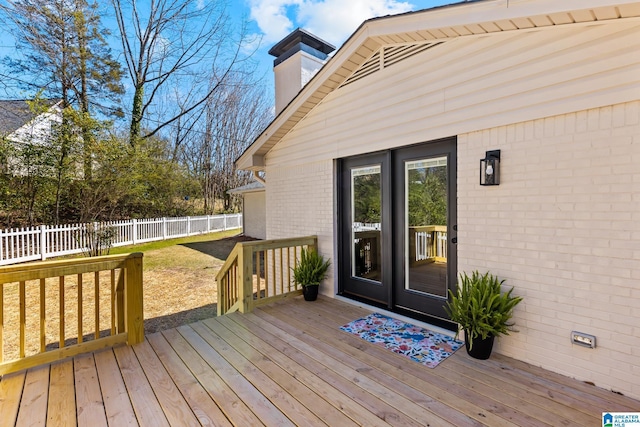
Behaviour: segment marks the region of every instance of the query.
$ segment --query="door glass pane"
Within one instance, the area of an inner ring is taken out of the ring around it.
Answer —
[[[351,169],[351,183],[352,231],[351,276],[369,279],[380,282],[381,278],[381,268],[380,264],[381,246],[381,166],[376,164],[371,166],[361,167]]]
[[[405,289],[447,298],[447,156],[409,161],[405,162],[405,221],[406,227],[405,242]]]

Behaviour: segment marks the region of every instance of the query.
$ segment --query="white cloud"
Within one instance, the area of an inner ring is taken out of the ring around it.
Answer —
[[[374,17],[400,13],[412,10],[413,6],[407,2],[403,2],[395,0],[250,0],[251,12],[251,19],[255,20],[264,35],[263,42],[268,45],[276,43],[298,26],[303,28],[315,35],[339,47],[351,33],[353,33],[364,20]]]
[[[287,15],[287,10],[298,5],[301,1],[291,0],[250,0],[251,11],[250,18],[255,20],[263,35],[263,43],[272,44],[280,40],[294,29],[294,24]]]

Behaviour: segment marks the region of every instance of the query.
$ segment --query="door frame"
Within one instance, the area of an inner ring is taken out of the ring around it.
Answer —
[[[450,138],[429,143],[401,148],[394,150],[393,166],[394,184],[392,205],[394,205],[393,229],[394,237],[394,261],[393,304],[394,308],[408,311],[412,311],[439,319],[448,320],[443,304],[449,300],[449,296],[441,297],[411,290],[405,289],[405,281],[407,275],[405,257],[406,242],[405,181],[404,163],[408,161],[440,156],[444,154],[447,158],[447,288],[455,291],[457,272],[457,252],[456,248],[457,234],[457,138]],[[419,311],[423,306],[425,311]]]
[[[404,283],[396,283],[400,274],[404,275],[404,262],[399,262],[394,252],[404,241],[403,233],[398,236],[395,223],[403,218],[396,218],[403,210],[397,206],[393,185],[396,180],[395,154],[400,151],[425,148],[429,151],[429,145],[436,150],[438,145],[451,144],[452,148],[449,162],[453,165],[448,172],[454,186],[449,192],[448,201],[450,211],[448,223],[449,238],[447,243],[450,254],[454,254],[448,267],[450,286],[454,286],[457,279],[457,253],[455,245],[457,214],[457,170],[457,136],[437,140],[337,159],[336,177],[337,187],[337,249],[338,295],[434,324],[454,331],[458,327],[446,318],[405,308],[396,304],[395,288]],[[345,288],[345,281],[355,279],[351,277],[351,232],[350,193],[351,180],[350,171],[354,167],[381,163],[381,215],[382,231],[381,236],[383,248],[381,256],[381,280],[384,291],[384,298],[374,298]],[[387,250],[383,250],[386,244]]]
[[[381,277],[379,291],[372,295],[363,295],[361,289],[373,283],[366,279],[352,278],[351,273],[351,250],[345,250],[345,245],[351,245],[350,233],[351,225],[350,198],[351,177],[350,173],[351,168],[376,164],[381,164],[381,201],[391,197],[391,186],[392,182],[391,171],[391,151],[386,151],[370,153],[338,160],[338,210],[337,214],[338,220],[338,295],[348,295],[356,299],[362,300],[387,309],[391,309],[392,295],[392,254],[387,251],[381,250]],[[385,223],[392,215],[392,205],[381,203],[381,223]],[[393,234],[391,228],[383,226],[381,232],[382,242],[392,242]],[[351,288],[348,292],[345,288],[347,284]]]

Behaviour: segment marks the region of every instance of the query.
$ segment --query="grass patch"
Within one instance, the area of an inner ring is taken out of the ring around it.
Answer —
[[[162,249],[178,245],[190,243],[204,242],[213,240],[217,240],[237,235],[241,233],[241,229],[235,229],[233,230],[204,234],[180,238],[155,241],[142,244],[125,246],[112,248],[109,253],[113,255],[130,253],[135,252],[145,252]]]

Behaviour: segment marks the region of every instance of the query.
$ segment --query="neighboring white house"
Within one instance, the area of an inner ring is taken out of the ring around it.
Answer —
[[[525,300],[514,310],[518,332],[498,340],[497,352],[640,399],[640,2],[617,0],[483,0],[366,21],[290,102],[236,163],[241,168],[266,173],[266,238],[273,239],[318,234],[320,251],[332,259],[333,273],[322,291],[329,296],[341,295],[445,325],[442,307],[460,272],[489,271],[505,280]],[[596,349],[574,345],[569,338],[573,330],[596,336]],[[483,186],[480,181],[491,183],[499,169],[480,161],[500,149],[499,185]],[[421,208],[425,188],[441,194],[439,207]],[[380,224],[380,229],[360,230],[357,222]],[[424,256],[434,262],[423,265]]]
[[[243,204],[242,209],[243,235],[259,239],[266,239],[266,217],[265,186],[261,182],[255,181],[243,186],[228,191],[231,194],[237,194],[242,196]]]
[[[12,141],[23,143],[28,142],[33,143],[45,141],[51,136],[53,126],[62,122],[62,111],[61,107],[62,101],[57,99],[43,101],[43,108],[45,111],[39,114],[35,114],[28,105],[26,100],[0,100],[0,137],[6,138]]]
[[[43,100],[42,105],[38,108],[44,110],[40,113],[36,113],[31,109],[26,100],[0,100],[0,138],[12,144],[15,149],[20,149],[21,144],[46,144],[49,140],[56,126],[62,122],[62,101],[57,99],[51,100]],[[21,166],[16,163],[15,159],[8,158],[3,160],[7,163],[1,166],[3,170],[9,168],[12,173],[17,174],[21,174]]]

